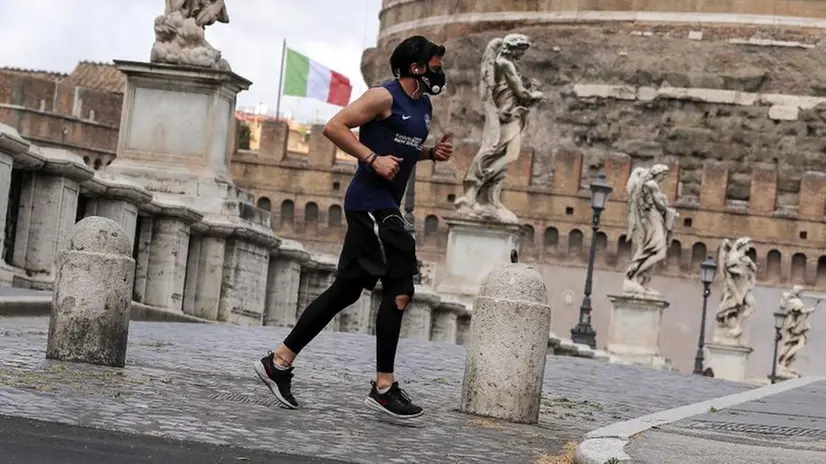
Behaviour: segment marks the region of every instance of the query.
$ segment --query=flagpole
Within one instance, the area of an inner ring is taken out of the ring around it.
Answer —
[[[284,69],[286,54],[286,39],[284,38],[282,42],[282,52],[280,68],[279,89],[277,100],[276,111],[276,119],[280,118],[280,113],[281,99],[283,91],[284,73]]]

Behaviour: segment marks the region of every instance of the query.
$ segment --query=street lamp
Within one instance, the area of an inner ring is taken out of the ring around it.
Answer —
[[[714,279],[716,274],[717,264],[710,255],[701,263],[700,279],[703,285],[703,300],[701,322],[697,353],[695,356],[695,361],[693,374],[703,375],[704,356],[703,351],[705,337],[705,333],[707,310],[707,300],[711,293],[710,286]]]
[[[571,330],[572,342],[589,345],[592,349],[596,349],[596,333],[591,324],[591,314],[592,310],[591,299],[594,264],[596,254],[597,234],[599,230],[600,216],[606,206],[608,198],[613,189],[607,182],[605,173],[600,172],[594,182],[590,185],[591,195],[591,206],[593,211],[592,234],[584,292],[584,297],[581,305],[578,324]]]
[[[771,384],[775,384],[777,379],[778,351],[779,343],[782,339],[781,330],[785,322],[786,314],[781,311],[773,313],[774,319],[775,336],[774,345],[774,351],[772,371],[770,380]]]

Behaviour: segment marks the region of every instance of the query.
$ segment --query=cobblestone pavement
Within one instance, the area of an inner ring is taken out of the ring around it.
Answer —
[[[298,358],[294,390],[304,407],[294,411],[280,409],[252,371],[251,364],[287,334],[287,328],[250,328],[216,325],[133,322],[130,326],[127,368],[117,369],[45,360],[48,318],[0,318],[0,414],[241,447],[270,449],[298,455],[335,458],[356,462],[464,463],[469,462],[547,462],[569,442],[598,427],[658,411],[754,388],[745,384],[645,368],[601,363],[593,360],[548,356],[539,426],[511,424],[458,413],[465,349],[459,345],[401,340],[396,375],[413,399],[427,409],[425,417],[405,423],[386,419],[362,406],[374,371],[375,349],[374,337],[324,331]]]
[[[697,464],[709,462],[709,456],[715,456],[714,462],[761,464],[776,463],[826,463],[826,380],[814,383],[721,410],[714,410],[645,432],[634,438],[625,451],[638,463],[668,463]],[[668,456],[680,457],[679,461]]]

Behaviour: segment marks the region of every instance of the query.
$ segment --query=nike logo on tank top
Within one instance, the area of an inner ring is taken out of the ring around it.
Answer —
[[[381,85],[393,96],[392,113],[387,119],[370,121],[359,128],[359,141],[380,156],[393,155],[403,159],[399,171],[392,181],[385,180],[359,160],[356,172],[349,185],[345,194],[344,209],[354,211],[376,211],[384,209],[399,208],[408,181],[414,166],[418,162],[423,144],[429,135],[432,112],[432,106],[428,95],[424,95],[417,100],[407,95],[397,79]]]

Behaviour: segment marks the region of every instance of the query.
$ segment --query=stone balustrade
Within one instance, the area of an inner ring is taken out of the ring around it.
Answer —
[[[204,320],[251,326],[263,325],[292,327],[307,305],[334,281],[337,264],[336,257],[308,252],[298,241],[280,239],[271,232],[268,214],[248,205],[240,190],[238,201],[226,203],[236,210],[223,216],[201,209],[199,205],[176,195],[152,191],[124,176],[89,169],[80,157],[68,151],[38,147],[25,140],[11,127],[0,124],[0,212],[6,220],[0,222],[3,232],[0,244],[0,285],[51,290],[54,284],[53,270],[58,253],[67,249],[69,237],[76,222],[87,217],[100,216],[116,222],[126,234],[135,263],[132,302],[151,308]],[[466,343],[470,326],[470,309],[458,300],[443,299],[427,286],[417,285],[414,297],[407,308],[402,328],[402,337],[462,344]],[[351,333],[374,334],[376,313],[381,299],[381,284],[372,292],[365,290],[361,299],[336,317],[326,329]]]

